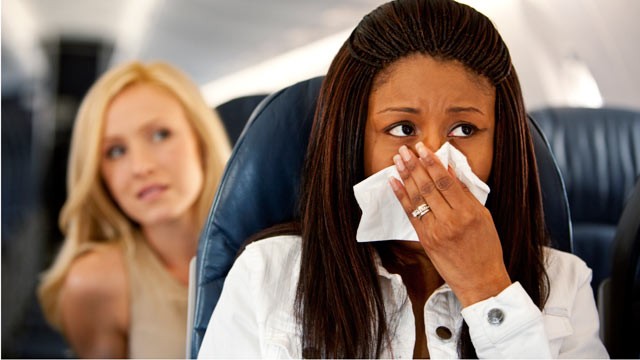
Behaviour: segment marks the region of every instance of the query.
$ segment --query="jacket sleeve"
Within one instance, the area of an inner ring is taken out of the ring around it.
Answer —
[[[469,326],[471,338],[479,358],[608,358],[607,352],[599,337],[599,319],[590,285],[591,271],[582,261],[564,261],[564,269],[555,273],[555,279],[552,279],[551,293],[543,312],[538,309],[520,284],[516,282],[495,297],[474,304],[461,311]]]
[[[479,358],[552,358],[545,330],[542,314],[519,283],[515,282],[496,296],[471,305],[462,310],[462,314],[468,325],[472,342]]]
[[[225,281],[222,293],[209,322],[199,353],[197,358],[262,358],[258,320],[258,314],[256,281],[255,276],[261,272],[254,268],[256,264],[250,251],[245,251],[235,262]]]

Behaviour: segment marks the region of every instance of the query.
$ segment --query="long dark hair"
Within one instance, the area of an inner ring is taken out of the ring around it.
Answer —
[[[398,0],[381,6],[363,18],[334,58],[321,89],[302,178],[301,211],[302,260],[296,298],[296,314],[302,330],[302,348],[304,357],[324,357],[371,358],[380,356],[393,334],[386,321],[382,292],[379,285],[374,245],[356,243],[355,236],[361,213],[351,188],[364,178],[363,146],[369,96],[375,76],[393,62],[410,54],[421,53],[445,61],[457,61],[472,71],[487,78],[496,88],[496,127],[493,166],[489,184],[492,190],[486,205],[491,212],[501,240],[505,262],[512,281],[519,281],[540,309],[546,300],[548,285],[543,263],[543,246],[547,244],[535,159],[520,87],[507,47],[488,18],[468,6],[447,0]],[[458,345],[460,357],[476,357],[468,332],[468,326],[464,323]]]

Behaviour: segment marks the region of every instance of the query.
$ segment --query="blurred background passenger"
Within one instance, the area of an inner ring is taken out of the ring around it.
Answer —
[[[185,349],[189,263],[196,251],[199,233],[231,149],[221,121],[205,102],[196,85],[184,74],[169,64],[132,62],[117,67],[104,74],[92,87],[81,104],[73,129],[67,181],[68,196],[60,215],[60,226],[67,237],[53,265],[45,274],[37,292],[47,320],[63,333],[77,356],[97,358],[108,357],[183,357]]]

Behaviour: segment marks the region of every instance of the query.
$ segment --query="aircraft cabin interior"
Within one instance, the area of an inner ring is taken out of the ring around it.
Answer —
[[[297,216],[302,171],[320,93],[332,60],[364,16],[387,1],[375,0],[276,0],[272,1],[176,0],[2,0],[1,58],[2,206],[2,358],[80,358],[63,334],[48,323],[37,294],[44,272],[52,266],[65,240],[59,215],[69,195],[70,153],[74,125],[84,99],[95,82],[109,70],[129,61],[163,61],[176,67],[194,82],[207,107],[218,116],[229,148],[203,225],[196,232],[195,254],[182,284],[188,299],[186,333],[174,335],[184,341],[184,358],[196,358],[207,338],[205,334],[228,273],[246,240],[256,233]],[[551,247],[577,256],[593,271],[590,285],[599,323],[598,336],[611,358],[640,358],[640,115],[640,0],[511,0],[507,1],[457,0],[472,7],[490,19],[506,43],[520,83],[538,174],[545,229],[551,240]],[[413,217],[420,220],[432,208],[415,209]],[[102,178],[94,181],[112,190],[116,184]],[[109,193],[105,196],[119,204],[120,197]],[[133,220],[136,229],[145,227]]]

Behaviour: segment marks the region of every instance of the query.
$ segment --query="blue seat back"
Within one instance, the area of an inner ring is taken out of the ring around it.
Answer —
[[[592,286],[595,292],[602,280],[610,276],[612,266],[613,244],[617,224],[625,203],[640,173],[640,112],[630,110],[611,108],[567,108],[561,107],[536,110],[531,113],[549,139],[550,145],[565,181],[571,212],[574,236],[574,252],[584,260],[593,270]]]
[[[640,343],[637,338],[640,333],[640,196],[640,180],[638,180],[623,210],[616,228],[616,233],[613,244],[613,266],[611,272],[611,277],[605,280],[600,287],[599,296],[600,300],[599,307],[601,322],[601,335],[611,358],[640,358]]]
[[[219,105],[215,108],[221,119],[226,131],[227,132],[230,144],[235,145],[251,114],[256,107],[267,95],[265,94],[259,94],[255,95],[251,95],[235,98]]]

